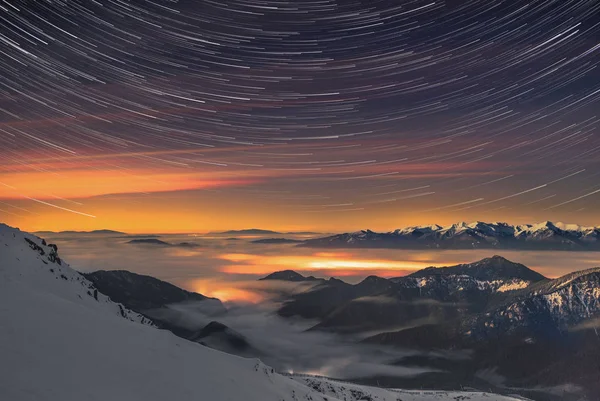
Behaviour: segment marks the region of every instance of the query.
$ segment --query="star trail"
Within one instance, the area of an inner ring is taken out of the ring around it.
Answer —
[[[410,224],[450,223],[461,220],[524,222],[560,220],[588,225],[600,225],[600,133],[600,3],[592,0],[554,1],[447,0],[443,1],[312,0],[298,1],[246,0],[211,1],[189,0],[100,0],[24,1],[0,0],[0,220],[29,229],[84,229],[109,228],[136,231],[196,231],[254,226],[288,229],[338,230],[364,228],[391,229]]]

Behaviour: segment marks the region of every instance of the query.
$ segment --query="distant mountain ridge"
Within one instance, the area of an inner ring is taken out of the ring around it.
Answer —
[[[540,281],[546,278],[542,275],[532,270],[521,264],[512,262],[498,255],[472,263],[440,268],[434,267],[430,267],[420,270],[408,275],[408,277],[413,277],[417,278],[436,275],[466,275],[474,278],[478,280],[489,281],[503,279],[516,279],[534,282]]]
[[[157,238],[136,238],[126,242],[127,244],[136,245],[145,245],[161,247],[172,247],[193,248],[200,246],[195,243],[186,242],[174,243],[163,241]]]
[[[436,352],[468,352],[470,356],[462,364],[471,377],[490,369],[506,379],[506,384],[520,389],[537,388],[543,392],[525,392],[530,397],[544,395],[543,400],[596,400],[600,390],[600,382],[596,381],[600,356],[600,267],[576,272],[554,279],[549,279],[523,265],[512,262],[500,256],[494,256],[476,262],[441,268],[425,268],[407,276],[388,279],[371,276],[354,285],[335,280],[325,280],[309,290],[295,295],[282,305],[278,312],[282,317],[301,316],[319,321],[312,329],[361,336],[365,343],[396,346],[405,349],[418,349]],[[544,390],[565,383],[577,385],[561,395],[546,397]],[[447,373],[431,373],[431,383],[440,383],[448,379]],[[389,383],[397,383],[394,378],[377,377]],[[582,388],[587,397],[580,397]],[[463,377],[464,383],[472,379]],[[398,361],[399,365],[410,362]]]
[[[285,238],[263,238],[265,239],[260,239],[251,241],[252,243],[257,244],[285,244],[298,243],[302,243],[303,241],[302,240],[298,240]]]
[[[126,242],[129,244],[151,245],[170,246],[171,244],[169,243],[156,238],[139,238],[137,239],[133,239]]]
[[[548,221],[537,224],[513,225],[505,223],[492,223],[478,222],[468,223],[462,222],[446,226],[435,225],[425,226],[413,226],[382,233],[366,230],[306,240],[300,246],[323,248],[389,248],[412,249],[511,249],[534,250],[583,250],[600,251],[600,227],[585,227],[572,224],[556,223]]]
[[[105,229],[98,229],[100,230],[84,231],[75,231],[71,230],[65,231],[38,231],[34,233],[36,234],[109,234],[111,235],[116,234],[123,235],[128,233],[113,230]]]
[[[229,230],[221,232],[213,232],[210,234],[217,234],[238,235],[260,235],[279,234],[283,234],[280,232],[270,230],[251,228],[251,229]]]
[[[201,294],[184,290],[172,284],[155,278],[151,276],[143,275],[123,270],[112,270],[110,271],[100,270],[89,273],[82,273],[84,277],[91,281],[100,291],[109,296],[112,300],[122,303],[132,309],[141,312],[146,310],[160,308],[170,304],[176,303],[208,300],[219,301],[217,299],[207,297]]]
[[[259,281],[278,280],[294,282],[310,281],[314,281],[325,280],[323,279],[319,279],[313,276],[304,276],[292,270],[286,270],[282,271],[278,271],[270,274],[264,277],[259,279]]]
[[[426,268],[407,276],[389,279],[371,276],[354,285],[336,279],[323,280],[309,291],[297,294],[283,304],[278,313],[285,317],[297,315],[305,318],[321,320],[314,328],[345,332],[377,330],[435,316],[438,321],[453,318],[463,313],[472,313],[478,308],[484,308],[487,303],[498,294],[526,288],[534,283],[547,280],[544,276],[520,264],[512,262],[500,256],[495,256],[472,263],[442,268]],[[305,279],[302,275],[292,271],[285,271],[266,276],[297,281]]]
[[[208,234],[217,234],[240,235],[274,235],[285,234],[308,235],[319,234],[315,232],[305,231],[278,231],[263,229],[253,228],[249,228],[251,229],[230,230],[218,232],[211,232]]]

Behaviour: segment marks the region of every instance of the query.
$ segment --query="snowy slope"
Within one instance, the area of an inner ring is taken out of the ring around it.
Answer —
[[[166,331],[157,329],[141,317],[112,302],[99,293],[95,296],[89,282],[59,259],[55,249],[36,237],[0,224],[0,362],[0,399],[14,401],[48,400],[55,401],[109,400],[114,401],[195,400],[218,401],[222,400],[259,401],[342,400],[336,395],[309,387],[304,383],[276,373],[256,359],[245,359],[227,354],[181,339]],[[507,400],[507,398],[493,395],[478,395],[471,400]],[[430,398],[402,397],[407,400],[427,399],[452,400],[452,395]],[[383,394],[384,390],[364,389]]]
[[[375,387],[363,386],[315,376],[305,376],[299,375],[294,377],[294,380],[307,385],[325,395],[329,399],[333,398],[348,401],[414,401],[453,400],[476,401],[490,400],[505,401],[514,401],[516,398],[480,392],[464,392],[420,390],[384,389]],[[523,397],[517,398],[523,400]]]
[[[123,317],[129,320],[146,324],[152,324],[147,318],[124,307],[120,304],[112,302],[108,297],[98,291],[93,284],[73,269],[58,256],[57,247],[44,241],[38,237],[12,228],[0,223],[0,287],[4,292],[23,285],[28,289],[96,310]]]
[[[592,321],[600,316],[600,267],[586,270],[575,272],[554,280],[539,283],[516,295],[508,298],[505,304],[479,317],[470,329],[470,336],[491,336],[506,335],[520,330],[531,329],[541,333],[548,334],[555,331],[560,332],[567,331],[582,323]]]

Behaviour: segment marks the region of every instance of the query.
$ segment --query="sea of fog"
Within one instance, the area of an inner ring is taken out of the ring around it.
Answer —
[[[228,308],[227,314],[218,319],[244,336],[252,346],[264,353],[260,358],[278,370],[300,372],[350,379],[390,376],[398,379],[393,384],[419,387],[419,373],[439,371],[433,366],[404,366],[400,361],[415,351],[359,344],[360,335],[352,337],[307,330],[317,322],[300,319],[283,319],[276,315],[277,300],[282,294],[305,290],[307,284],[258,281],[261,277],[278,270],[293,269],[303,274],[324,277],[336,276],[348,282],[355,283],[372,274],[388,277],[400,276],[428,266],[442,266],[472,262],[498,253],[510,260],[524,264],[549,277],[557,277],[573,271],[600,266],[600,252],[552,252],[475,250],[453,251],[416,251],[379,249],[335,250],[315,249],[300,247],[295,243],[264,244],[254,242],[271,236],[191,235],[172,235],[136,236],[85,234],[39,234],[49,242],[58,244],[60,255],[76,269],[83,272],[99,270],[127,270],[156,277],[184,288],[221,299]],[[200,309],[186,306],[174,306],[171,311],[177,314],[177,318],[185,320],[190,329],[199,329],[215,318]],[[443,358],[456,361],[457,367],[468,354],[445,354]],[[286,239],[301,239],[307,236],[286,234]]]
[[[296,243],[274,244],[255,243],[255,241],[274,236],[186,235],[167,234],[151,236],[136,236],[73,234],[42,234],[45,239],[58,245],[60,255],[78,270],[85,272],[100,270],[127,270],[156,277],[187,289],[199,291],[209,282],[211,288],[204,288],[208,292],[216,292],[225,287],[253,290],[257,279],[275,271],[289,269],[295,270],[302,274],[323,277],[335,276],[351,283],[357,282],[369,275],[378,275],[386,277],[400,276],[428,266],[446,266],[461,263],[467,263],[498,254],[512,261],[521,263],[551,278],[555,278],[573,271],[600,266],[600,252],[529,251],[480,250],[438,251],[375,249],[348,249],[330,250],[299,247]],[[136,240],[152,239],[170,244],[140,243]],[[302,239],[306,235],[289,235],[281,236],[290,239]],[[234,300],[236,294],[232,294],[231,298],[224,301]]]

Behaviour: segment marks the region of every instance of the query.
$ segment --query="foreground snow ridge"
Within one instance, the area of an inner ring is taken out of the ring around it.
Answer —
[[[92,283],[72,268],[59,257],[57,245],[47,244],[45,240],[31,234],[25,233],[0,223],[0,285],[3,291],[9,291],[13,288],[23,286],[27,290],[53,297],[100,312],[118,316],[131,321],[148,325],[153,325],[151,321],[141,315],[126,308],[122,305],[111,301],[109,297],[99,292]],[[14,309],[19,305],[12,305]]]
[[[526,398],[518,396],[516,398],[475,391],[452,391],[418,390],[388,389],[358,385],[317,376],[303,375],[290,376],[295,380],[306,385],[324,395],[326,399],[332,399],[350,401],[415,401],[438,400],[467,400],[478,401],[489,400],[502,401],[527,400]]]
[[[258,360],[236,357],[181,339],[166,331],[158,329],[145,318],[128,310],[97,291],[92,284],[60,259],[55,246],[47,244],[40,238],[0,224],[0,388],[0,400],[23,401],[43,400],[55,401],[109,400],[114,401],[202,400],[211,401],[229,400],[252,401],[325,401],[370,399],[380,401],[395,400],[454,400],[459,395],[466,400],[512,400],[507,397],[492,394],[439,392],[402,392],[340,383],[321,378],[289,377],[278,374]]]

